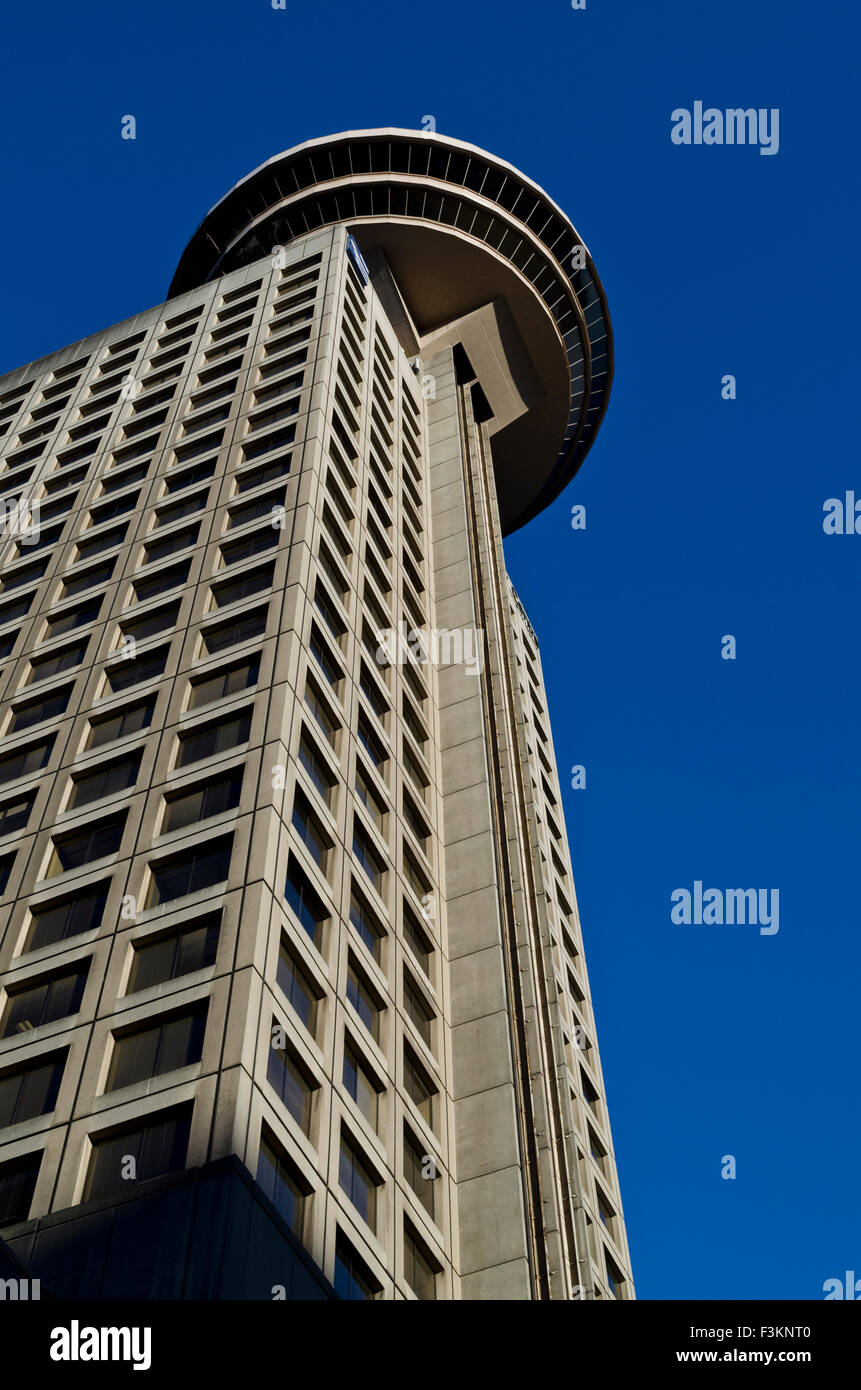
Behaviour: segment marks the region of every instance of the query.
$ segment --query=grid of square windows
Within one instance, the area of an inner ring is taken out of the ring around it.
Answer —
[[[394,355],[382,329],[371,324],[366,293],[351,272],[344,287],[342,360],[336,373],[334,440],[320,521],[318,598],[311,659],[320,683],[306,686],[307,725],[297,754],[308,788],[294,796],[291,816],[302,852],[289,854],[284,897],[287,929],[278,958],[278,983],[292,1011],[312,1034],[326,994],[289,938],[297,927],[315,950],[331,950],[327,924],[339,914],[325,870],[332,843],[327,811],[333,790],[349,783],[360,808],[352,840],[356,873],[376,893],[392,869],[386,833],[396,806],[404,803],[415,839],[428,839],[427,812],[400,800],[390,758],[404,705],[375,661],[376,643],[365,640],[366,664],[353,672],[353,616],[361,604],[352,579],[358,555],[348,529],[365,514],[372,536],[366,555],[376,594],[367,589],[369,617],[392,624],[394,593],[408,575],[414,617],[423,591],[419,479],[410,483],[410,523],[391,467],[402,415],[415,404],[397,409]],[[149,606],[139,617],[121,616],[118,632],[137,643],[171,630],[179,620],[179,600],[157,604],[192,578],[185,558],[173,564],[175,553],[202,541],[195,518],[221,502],[207,486],[221,471],[226,436],[217,415],[242,387],[247,327],[259,311],[259,284],[223,294],[209,316],[202,304],[137,335],[92,362],[84,407],[62,438],[56,465],[67,480],[54,515],[58,523],[77,509],[88,524],[73,541],[76,559],[42,640],[70,634],[113,615],[102,586],[127,578],[113,590]],[[250,627],[245,601],[272,588],[272,563],[254,564],[254,557],[279,545],[277,529],[265,524],[287,496],[279,481],[289,476],[296,429],[287,422],[302,388],[322,256],[301,271],[287,266],[269,321],[270,329],[247,416],[248,434],[237,442],[238,459],[225,532],[248,528],[249,540],[221,542],[218,572],[238,575],[208,584],[212,609],[244,605],[239,619],[203,624],[198,661],[269,630],[266,606]],[[67,810],[133,791],[140,766],[140,737],[152,728],[161,685],[168,677],[171,648],[163,643],[122,661],[103,662],[105,710],[87,716],[85,743],[99,761],[70,775]],[[182,673],[190,720],[174,740],[176,770],[239,748],[251,732],[252,706],[218,716],[217,705],[256,688],[261,654],[231,661],[206,661],[202,671]],[[343,987],[358,1029],[378,1046],[394,993],[395,954],[379,969],[382,946],[401,914],[394,901],[382,903],[386,919],[373,918],[367,900],[346,910],[369,962],[351,961]],[[210,835],[193,848],[148,855],[144,908],[161,907],[226,883],[233,837]],[[144,938],[135,946],[127,994],[211,965],[219,937],[216,923]],[[56,893],[33,913],[27,950],[97,929],[109,885],[107,878],[94,894]],[[170,833],[235,807],[242,778],[219,771],[217,777],[169,792],[161,828]],[[122,839],[122,811],[53,838],[56,863],[104,863],[100,850]],[[381,1078],[363,1057],[360,1034],[344,1046],[344,1086],[369,1124]],[[267,1139],[267,1183],[289,1210],[302,1196],[289,1155],[271,1131]],[[91,648],[70,642],[31,659],[34,682],[79,670]],[[177,1155],[187,1139],[188,1115],[166,1121],[164,1135],[142,1129],[131,1142]],[[95,1137],[86,1192],[107,1191],[111,1139]],[[365,767],[351,755],[353,710],[341,703],[350,690],[360,691],[365,705],[359,739]],[[421,970],[433,954],[432,941],[404,919],[403,934]],[[115,1056],[149,1054],[151,1038],[116,1035]],[[192,380],[191,412],[174,428],[168,409]],[[56,719],[70,686],[50,690],[39,712]],[[153,576],[128,570],[125,557],[136,538]],[[352,1282],[372,1287],[356,1251],[346,1262]],[[354,1153],[353,1192],[358,1195],[363,1163],[374,1178],[358,1143]],[[400,524],[412,526],[399,563],[397,537]],[[356,446],[364,428],[373,444],[367,455]],[[97,479],[92,496],[79,489],[89,478]],[[367,403],[360,381],[373,372]],[[422,1064],[417,1062],[412,1084],[417,1095]],[[153,693],[135,687],[159,681]],[[143,519],[133,532],[125,518]]]

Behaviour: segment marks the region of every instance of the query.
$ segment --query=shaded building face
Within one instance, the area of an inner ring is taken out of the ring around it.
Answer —
[[[501,538],[553,495],[591,441],[609,385],[609,336],[600,350],[594,269],[566,272],[537,225],[561,214],[521,175],[522,224],[510,191],[470,188],[469,168],[491,158],[448,141],[445,172],[401,172],[400,185],[431,200],[375,221],[365,200],[384,171],[338,172],[344,148],[326,141],[330,194],[353,184],[358,214],[297,232],[309,182],[245,229],[233,201],[209,214],[213,264],[193,238],[167,303],[0,379],[0,495],[7,509],[0,569],[0,1229],[9,1249],[60,1296],[270,1297],[276,1283],[291,1297],[466,1299],[634,1296],[537,641],[505,570]],[[258,1234],[233,1283],[206,1284],[208,1240],[235,1228],[233,1210]],[[431,226],[432,201],[459,170],[462,203],[510,230],[509,261],[485,224]],[[152,1233],[128,1290],[104,1272],[122,1265],[123,1230]],[[531,244],[568,304],[528,277]],[[384,131],[387,159],[411,159],[415,138]],[[106,1257],[83,1275],[78,1251],[95,1240]]]

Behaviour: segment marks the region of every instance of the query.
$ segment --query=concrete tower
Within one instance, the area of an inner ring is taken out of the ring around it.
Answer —
[[[165,303],[0,379],[0,498],[6,510],[0,562],[0,1232],[11,1255],[60,1297],[546,1299],[634,1297],[538,644],[505,570],[502,541],[555,498],[583,461],[605,410],[613,368],[609,316],[592,260],[570,222],[541,189],[500,159],[440,135],[384,128],[315,140],[275,157],[237,184],[209,213],[185,249]]]

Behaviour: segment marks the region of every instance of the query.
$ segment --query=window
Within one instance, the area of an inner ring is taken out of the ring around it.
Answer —
[[[43,1150],[0,1164],[0,1227],[28,1219],[28,1217],[41,1165]]]
[[[89,559],[98,554],[121,545],[125,537],[127,529],[127,524],[105,532],[91,540],[78,542],[76,560],[80,561]]]
[[[307,362],[308,352],[309,330],[304,328],[285,336],[271,337],[265,346],[267,361],[258,367],[258,379],[263,382],[294,367],[303,365]],[[284,327],[283,322],[278,322],[270,330],[271,334]],[[308,315],[302,316],[307,324]],[[298,345],[304,345],[298,350],[294,350]]]
[[[351,960],[348,966],[347,989],[347,998],[362,1022],[375,1041],[379,1041],[380,1029],[381,1007],[374,995],[366,984]]]
[[[236,479],[236,491],[240,494],[253,488],[260,486],[288,473],[290,469],[291,456],[288,455],[239,474]]]
[[[212,586],[212,596],[216,606],[221,607],[235,603],[271,588],[274,581],[274,561],[266,565],[243,573],[231,580]]]
[[[113,694],[132,686],[157,677],[164,673],[170,648],[166,645],[132,660],[127,658],[106,669],[106,679]]]
[[[321,540],[318,551],[319,563],[343,603],[350,586],[349,582],[327,546]]]
[[[346,629],[326,591],[318,581],[315,591],[315,605],[335,641],[339,643]]]
[[[326,854],[331,845],[328,837],[324,834],[305,794],[298,786],[295,792],[292,816],[292,823],[319,869],[325,873]]]
[[[235,747],[249,740],[251,728],[251,710],[247,709],[238,713],[196,728],[179,736],[179,749],[176,766],[185,766]]]
[[[256,530],[242,539],[231,544],[222,546],[221,551],[222,563],[227,566],[242,562],[265,550],[277,546],[280,535],[280,529],[269,526]]]
[[[310,1134],[313,1095],[317,1087],[304,1068],[282,1042],[284,1030],[273,1017],[272,1030],[272,1040],[268,1055],[267,1079],[284,1105],[305,1134]]]
[[[378,1118],[378,1099],[377,1088],[370,1073],[361,1062],[357,1052],[347,1039],[345,1041],[342,1078],[344,1087],[371,1126],[376,1130]]]
[[[43,1055],[31,1061],[0,1074],[0,1129],[50,1113],[54,1110],[62,1078],[67,1053],[63,1051],[47,1057]]]
[[[128,1182],[123,1177],[125,1160],[130,1156],[135,1159],[137,1183],[184,1168],[191,1126],[192,1106],[188,1105],[170,1111],[158,1113],[145,1121],[102,1136],[90,1138],[93,1150],[82,1200],[87,1201],[119,1195],[127,1190]]]
[[[154,939],[150,937],[134,944],[132,965],[126,994],[131,994],[159,985],[211,966],[216,958],[221,922],[221,912],[217,911],[196,919],[188,926],[167,935],[161,935]]]
[[[407,1222],[404,1224],[404,1277],[407,1283],[420,1300],[435,1300],[437,1295],[436,1289],[439,1270],[430,1258]]]
[[[257,1172],[257,1181],[295,1236],[301,1240],[303,1236],[306,1209],[310,1189],[299,1176],[297,1171],[284,1150],[264,1125],[261,1135]]]
[[[404,767],[420,794],[424,797],[428,782],[428,778],[404,741],[402,762]]]
[[[182,428],[184,436],[189,436],[202,429],[208,429],[229,418],[232,403],[228,400],[220,406],[207,410],[203,414],[194,413],[187,419]],[[197,407],[207,404],[206,398],[200,395],[193,404]],[[228,384],[227,393],[232,394],[228,388],[232,384]],[[225,394],[221,391],[213,394]]]
[[[85,479],[89,469],[89,462],[78,468],[70,468],[67,473],[59,473],[55,471],[41,481],[47,498],[51,498],[56,492],[64,492],[68,488],[77,488]],[[26,477],[32,474],[32,467],[26,470]],[[103,485],[102,491],[107,493],[107,488]],[[129,482],[133,481],[129,477]]]
[[[107,521],[131,512],[136,508],[140,493],[135,492],[116,497],[92,509],[90,513],[90,523],[92,527],[96,527]],[[41,514],[44,518],[44,507]],[[82,550],[79,546],[79,557]],[[68,505],[71,505],[71,498]],[[121,528],[123,532],[126,528]]]
[[[28,1032],[41,1026],[75,1014],[79,1011],[89,968],[89,961],[9,989],[6,1005],[0,1026],[0,1037],[4,1038]]]
[[[151,866],[152,879],[146,903],[147,908],[204,890],[227,881],[230,865],[233,836],[227,835],[210,840]]]
[[[382,694],[375,680],[371,675],[367,665],[362,661],[360,672],[360,689],[368,700],[376,717],[382,721],[388,712],[388,703]]]
[[[376,920],[359,894],[353,891],[351,895],[349,919],[374,959],[379,963],[382,953],[382,944],[385,934],[384,930],[378,925]]]
[[[343,677],[343,673],[331,655],[324,639],[316,624],[312,624],[309,648],[330,686],[335,688]]]
[[[405,1044],[404,1049],[404,1088],[418,1110],[429,1126],[433,1127],[434,1098],[436,1094],[436,1089],[426,1072],[411,1049]]]
[[[73,687],[69,684],[47,693],[40,697],[22,703],[14,707],[7,733],[17,732],[64,713],[67,707]]]
[[[34,595],[32,593],[20,599],[2,606],[0,610],[0,624],[16,621],[28,614],[31,606]]]
[[[608,1177],[607,1151],[603,1144],[599,1141],[592,1129],[591,1125],[587,1125],[589,1149],[592,1157],[604,1175]]]
[[[88,748],[94,748],[149,727],[151,723],[156,701],[154,694],[146,700],[134,703],[114,713],[90,721],[90,733],[87,744]]]
[[[602,1224],[607,1230],[612,1239],[616,1239],[617,1234],[615,1213],[610,1205],[601,1192],[600,1187],[596,1184],[597,1203],[598,1213]]]
[[[330,714],[328,708],[319,695],[313,683],[309,681],[306,686],[304,699],[307,707],[329,742],[334,744],[338,726]]]
[[[431,1048],[432,1034],[431,1027],[433,1016],[416,987],[412,983],[409,977],[405,971],[404,976],[404,1010],[413,1023],[426,1045]]]
[[[404,723],[419,746],[423,747],[428,741],[428,734],[404,694],[402,708]]]
[[[623,1299],[625,1295],[625,1277],[607,1250],[605,1249],[605,1260],[608,1285],[615,1299]]]
[[[232,665],[217,672],[191,681],[191,696],[188,708],[194,709],[248,688],[256,683],[259,675],[259,656]]]
[[[45,876],[50,877],[73,868],[77,868],[116,853],[120,846],[127,815],[125,810],[120,813],[55,837],[53,844],[53,851]]]
[[[322,758],[304,729],[300,739],[298,754],[299,761],[307,773],[315,788],[322,799],[328,806],[332,789],[335,784],[335,778]]]
[[[224,699],[255,684],[260,673],[260,660],[258,655],[242,662],[237,662],[218,671],[210,676],[203,676],[191,682],[191,698],[188,709],[198,709],[200,705],[206,705],[218,699]]]
[[[430,1217],[434,1219],[435,1212],[436,1164],[434,1156],[426,1153],[423,1146],[419,1144],[409,1129],[404,1127],[404,1176]]]
[[[357,735],[359,740],[376,768],[381,768],[388,759],[388,755],[383,745],[371,729],[364,713],[360,712],[357,723]]]
[[[39,530],[29,533],[37,538],[26,541],[22,540],[18,542],[18,554],[22,556],[33,550],[38,550],[54,546],[59,540],[62,533],[64,523],[62,521],[58,526],[48,529],[42,524]],[[83,548],[79,547],[79,555],[83,555]]]
[[[4,855],[0,856],[0,895],[4,894],[8,886],[9,880],[16,856],[15,851]]]
[[[116,561],[112,559],[91,568],[84,572],[63,580],[63,598],[70,597],[106,582],[112,577]]]
[[[199,524],[170,533],[162,539],[148,543],[144,548],[144,564],[155,563],[195,544],[198,538]]]
[[[132,637],[136,641],[140,641],[168,630],[175,629],[180,611],[180,601],[178,600],[136,619],[121,622],[122,633],[124,638]]]
[[[56,736],[52,733],[48,738],[13,751],[0,758],[0,784],[15,780],[45,767],[49,760]]]
[[[111,881],[107,880],[30,909],[32,922],[24,951],[31,951],[56,944],[73,936],[98,928],[101,924]]]
[[[164,483],[167,494],[172,494],[203,480],[211,478],[214,474],[217,460],[213,459],[193,466],[166,478]]]
[[[379,856],[373,848],[367,835],[357,821],[354,825],[353,840],[353,851],[354,855],[377,891],[382,893],[385,875],[385,865]]]
[[[21,587],[42,578],[47,566],[47,560],[42,560],[5,573],[0,581],[0,589],[4,593]]]
[[[430,836],[430,829],[409,795],[405,790],[403,798],[403,814],[406,822],[419,842],[422,850],[426,852],[427,842]]]
[[[281,516],[286,500],[286,492],[283,488],[236,506],[228,512],[230,528],[234,529],[265,516]]]
[[[382,1291],[380,1284],[343,1234],[338,1230],[336,1240],[334,1279],[335,1290],[341,1299],[352,1301],[370,1301],[378,1299]]]
[[[324,923],[328,920],[330,914],[299,864],[295,857],[291,854],[288,869],[285,892],[287,902],[316,947],[321,950]]]
[[[584,1099],[590,1111],[595,1117],[600,1119],[600,1097],[581,1066],[580,1071],[581,1086]]]
[[[35,798],[35,792],[31,792],[0,804],[0,837],[21,830],[26,826]]]
[[[238,615],[231,620],[203,630],[201,635],[203,647],[208,655],[212,655],[233,645],[262,636],[266,630],[268,607],[264,606],[249,613]]]
[[[157,1077],[200,1061],[206,1024],[208,1001],[202,1001],[183,1011],[160,1016],[156,1021],[115,1036],[106,1092],[112,1092],[141,1081]]]
[[[99,766],[92,771],[74,776],[72,780],[72,790],[67,809],[80,806],[120,791],[126,790],[136,784],[142,756],[142,749],[122,758]]]
[[[293,443],[296,431],[295,426],[288,426],[252,442],[243,445],[243,457],[246,462],[262,457],[278,449],[285,448]]]
[[[135,579],[133,585],[136,601],[142,603],[185,583],[190,571],[190,560],[167,567],[147,578]]]
[[[198,378],[198,385],[203,386],[211,382],[218,381],[225,376],[231,373],[238,372],[242,365],[242,356],[241,354],[228,361],[219,363],[219,365],[201,372]],[[228,383],[232,392],[235,382]]]
[[[166,810],[161,833],[167,833],[221,814],[238,806],[243,782],[243,767],[210,778],[199,786],[165,796]]]
[[[247,333],[243,333],[229,342],[223,342],[218,346],[206,352],[203,359],[207,362],[213,362],[218,361],[232,353],[246,347],[248,337]],[[212,335],[213,342],[221,338],[222,334],[230,334],[243,326],[239,324],[235,324],[222,330],[217,334]]]
[[[355,785],[356,795],[373,820],[380,832],[384,833],[386,806],[371,786],[362,769],[361,765],[357,763]]]
[[[46,639],[50,640],[71,631],[97,621],[103,600],[101,596],[75,608],[68,609],[54,617],[48,618],[46,626]]]
[[[110,494],[145,478],[149,469],[150,462],[146,461],[117,472],[112,472],[101,480],[101,494]]]
[[[194,442],[186,445],[175,451],[176,463],[181,465],[187,461],[209,451],[219,448],[223,439],[224,431],[220,430]]]
[[[424,931],[411,911],[404,905],[404,911],[403,924],[404,936],[414,957],[426,976],[430,977],[430,962],[433,952],[433,948]]]
[[[420,871],[414,858],[408,850],[404,848],[403,861],[403,870],[405,879],[416,895],[420,900],[424,900],[430,893],[430,884],[424,874]]]
[[[294,1011],[312,1036],[315,1032],[317,1016],[318,994],[309,977],[290,950],[283,936],[280,943],[276,977],[278,984]]]
[[[346,1137],[342,1131],[340,1150],[339,1175],[340,1185],[361,1216],[373,1230],[376,1225],[376,1193],[377,1181],[359,1151]]]

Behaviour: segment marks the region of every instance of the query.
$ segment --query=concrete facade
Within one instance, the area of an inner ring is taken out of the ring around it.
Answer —
[[[28,500],[33,531],[9,513],[0,555],[0,1231],[14,1251],[57,1213],[100,1211],[169,1174],[237,1157],[263,1190],[276,1214],[341,1297],[468,1299],[634,1297],[537,642],[505,571],[496,436],[534,408],[549,378],[499,294],[427,332],[383,244],[366,234],[370,284],[348,225],[338,220],[181,292],[150,311],[0,378],[0,501]],[[403,637],[442,633],[443,655],[413,662]],[[250,1273],[242,1296],[270,1298],[268,1265],[257,1293]]]

